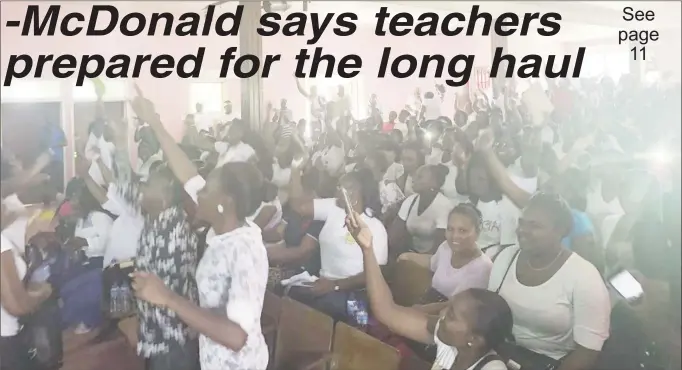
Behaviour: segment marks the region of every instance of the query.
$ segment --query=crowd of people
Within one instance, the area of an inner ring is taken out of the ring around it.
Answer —
[[[518,364],[523,369],[595,370],[622,369],[680,369],[680,306],[680,86],[644,85],[629,75],[618,80],[548,81],[540,92],[553,108],[539,113],[529,96],[517,93],[512,85],[496,87],[490,97],[481,92],[456,98],[454,117],[444,116],[445,86],[439,85],[424,93],[418,90],[407,104],[383,113],[374,94],[365,119],[353,117],[343,87],[332,97],[298,87],[312,107],[307,118],[295,120],[284,99],[277,109],[270,104],[260,125],[236,117],[228,101],[221,117],[207,115],[201,106],[186,116],[184,137],[178,143],[167,131],[153,103],[139,89],[133,103],[137,160],[131,163],[128,125],[107,119],[101,108],[90,127],[87,144],[78,150],[75,178],[69,180],[64,194],[36,207],[22,204],[25,191],[46,182],[51,153],[41,154],[31,166],[21,165],[7,150],[2,150],[2,330],[1,369],[36,369],[22,336],[22,323],[52,299],[61,299],[62,326],[83,334],[120,318],[110,312],[117,302],[102,309],[102,301],[115,301],[128,280],[134,297],[127,313],[137,322],[137,351],[148,369],[267,369],[270,354],[260,326],[265,290],[289,296],[338,320],[371,330],[382,326],[409,345],[409,356],[420,356],[436,369],[504,370]],[[411,307],[396,304],[393,278],[406,263],[431,272],[430,290]],[[624,273],[634,276],[642,291],[633,298],[610,281]],[[366,303],[370,320],[361,322],[347,310],[350,299]],[[52,255],[68,255],[68,267],[57,267]],[[33,261],[28,248],[38,246],[40,263]],[[39,278],[40,266],[51,266],[50,277]],[[82,288],[73,294],[73,280]]]

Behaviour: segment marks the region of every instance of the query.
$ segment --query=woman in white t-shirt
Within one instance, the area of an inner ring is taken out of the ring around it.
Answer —
[[[443,165],[447,167],[449,171],[441,190],[444,195],[452,201],[455,205],[469,200],[467,196],[459,193],[457,183],[464,177],[460,175],[464,172],[469,159],[473,151],[473,146],[466,136],[461,130],[447,128],[442,138],[442,146],[445,152]]]
[[[227,163],[236,162],[254,162],[258,159],[256,153],[253,147],[241,141],[248,130],[248,126],[244,121],[238,120],[234,120],[229,126],[228,132],[226,136],[226,141],[217,141],[215,144],[215,149],[218,153],[218,160],[216,166],[216,168],[220,167]]]
[[[511,337],[513,323],[511,309],[498,294],[482,289],[472,288],[456,294],[438,316],[432,316],[414,309],[396,305],[373,252],[373,232],[362,220],[355,222],[347,218],[347,227],[362,250],[364,268],[370,305],[375,318],[392,332],[412,340],[425,344],[435,344],[437,348],[437,355],[431,370],[444,370],[453,369],[472,370],[478,368],[482,370],[507,370],[506,364],[494,353],[497,347]]]
[[[405,196],[409,196],[415,194],[414,187],[414,179],[416,176],[418,169],[424,165],[426,160],[423,152],[421,146],[415,143],[409,143],[404,145],[401,154],[401,161],[404,170],[403,175],[399,177],[397,183]]]
[[[357,294],[359,299],[364,293],[358,291],[366,286],[361,251],[346,228],[344,222],[346,216],[345,203],[341,191],[337,190],[336,198],[314,199],[303,193],[300,178],[300,171],[296,168],[292,173],[290,196],[290,205],[293,210],[303,217],[313,216],[315,221],[324,221],[324,225],[320,231],[319,238],[321,267],[319,277],[310,287],[296,287],[291,290],[291,296],[324,312],[339,320],[347,321],[346,301],[351,293]],[[339,187],[343,187],[348,193],[349,198],[352,203],[351,207],[359,213],[358,217],[364,221],[373,232],[373,249],[380,264],[385,265],[388,260],[388,247],[386,230],[379,218],[381,210],[377,184],[370,172],[365,169],[346,174],[340,180]]]
[[[469,161],[466,174],[467,192],[471,201],[482,214],[482,226],[478,241],[479,245],[489,257],[494,258],[500,249],[499,246],[503,245],[516,244],[516,229],[517,221],[520,211],[502,192],[488,170],[484,156],[478,153],[474,153]]]
[[[417,173],[414,185],[415,194],[409,196],[404,200],[398,213],[398,217],[391,224],[389,230],[389,245],[394,252],[409,250],[419,253],[432,254],[445,240],[445,233],[448,215],[453,206],[450,200],[440,192],[447,174],[447,168],[442,165],[426,165],[421,167]]]
[[[15,245],[11,240],[4,235],[4,229],[14,218],[3,203],[1,216],[3,231],[0,240],[1,253],[0,258],[0,326],[1,330],[0,347],[1,370],[25,369],[30,370],[34,369],[29,357],[29,350],[23,341],[18,335],[22,329],[18,318],[34,311],[51,296],[52,290],[49,284],[30,284],[26,290],[23,280],[26,273],[27,267],[19,248],[24,247]],[[30,239],[34,227],[28,226],[25,230],[24,238]]]
[[[86,255],[90,259],[90,264],[99,268],[103,268],[103,259],[109,239],[113,223],[112,217],[104,213],[100,203],[84,185],[80,190],[75,197],[71,198],[70,203],[78,220],[74,232],[74,238],[70,240],[69,246],[75,248],[84,250]]]
[[[562,245],[562,239],[570,232],[573,218],[568,204],[556,195],[539,193],[529,200],[519,220],[518,233],[519,247],[508,248],[501,252],[494,264],[489,283],[489,290],[498,291],[511,308],[514,319],[513,333],[517,344],[537,353],[562,361],[562,369],[590,369],[594,364],[604,343],[609,336],[610,315],[611,307],[608,292],[601,276],[593,265]]]

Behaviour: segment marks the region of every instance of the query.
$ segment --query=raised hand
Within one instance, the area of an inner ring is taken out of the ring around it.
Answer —
[[[475,147],[477,151],[485,151],[492,150],[495,139],[494,131],[490,128],[486,128],[479,131],[478,137],[475,143]]]
[[[159,120],[159,116],[155,109],[154,104],[150,100],[145,98],[143,93],[137,84],[135,84],[136,96],[130,103],[133,110],[139,119],[150,124],[151,124]]]
[[[346,217],[346,222],[345,220],[346,227],[359,246],[364,250],[372,250],[373,242],[373,237],[371,232],[366,224],[362,219],[360,215],[354,212],[354,217]]]

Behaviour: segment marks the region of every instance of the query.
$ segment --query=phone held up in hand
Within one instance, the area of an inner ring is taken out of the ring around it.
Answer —
[[[341,187],[341,190],[344,201],[346,212],[354,223],[358,222],[357,221],[352,207],[352,201],[351,203],[350,197],[347,190],[343,187]]]
[[[642,286],[629,271],[623,269],[609,276],[608,283],[630,304],[635,304],[642,299],[644,292]]]

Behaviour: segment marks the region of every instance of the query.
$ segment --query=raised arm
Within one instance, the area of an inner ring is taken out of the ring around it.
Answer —
[[[28,187],[39,183],[47,179],[46,175],[42,175],[41,173],[49,163],[51,157],[47,152],[40,155],[32,166],[28,170],[24,170],[7,180],[1,182],[0,193],[3,199],[7,196],[15,193]]]
[[[364,272],[371,309],[377,319],[395,333],[419,342],[429,344],[433,343],[435,328],[438,318],[409,308],[398,306],[394,301],[390,289],[383,276],[372,246],[372,233],[359,215],[355,214],[353,218],[347,218],[346,225],[363,252]]]
[[[491,176],[493,177],[500,188],[516,206],[523,209],[532,195],[519,187],[509,176],[506,169],[493,150],[494,135],[491,129],[482,130],[476,143],[476,148],[484,157]]]
[[[160,145],[168,162],[169,166],[180,183],[184,184],[191,179],[199,175],[197,169],[180,147],[165,129],[154,107],[153,103],[144,97],[136,84],[138,95],[133,101],[132,105],[135,112],[139,117],[149,124],[155,134]]]
[[[296,78],[296,82],[297,88],[300,93],[307,98],[310,98],[310,96],[309,92],[306,91],[302,85],[299,78]]]

